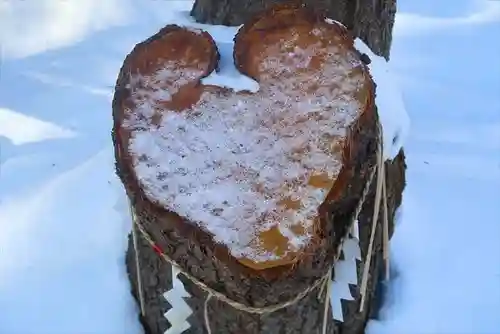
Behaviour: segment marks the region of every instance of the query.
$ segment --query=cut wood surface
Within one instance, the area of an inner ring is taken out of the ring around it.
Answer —
[[[379,127],[374,99],[375,89],[369,73],[346,30],[322,16],[300,8],[286,6],[263,13],[246,23],[235,38],[234,61],[239,70],[259,82],[259,92],[236,92],[222,87],[202,85],[201,80],[216,68],[219,57],[216,45],[208,33],[178,26],[168,26],[135,47],[125,60],[118,78],[113,103],[113,133],[117,170],[140,223],[158,246],[188,273],[215,290],[240,303],[254,307],[261,307],[289,301],[326,274],[339,254],[339,245],[347,233],[369,175],[375,166]],[[237,310],[216,299],[210,303],[212,333],[320,333],[323,316],[324,301],[318,299],[315,291],[296,304],[269,315],[256,315]],[[171,287],[170,267],[141,239],[139,249],[141,254],[147,312],[143,320],[146,328],[152,334],[163,333],[169,326],[163,314],[168,308],[161,295]],[[195,311],[190,321],[192,328],[185,333],[205,333],[203,307],[206,293],[180,275],[192,297],[185,300]],[[404,184],[404,164],[400,159],[388,172],[395,171],[397,178],[388,178],[390,224]],[[373,184],[359,218],[364,256],[369,235],[374,189]],[[346,322],[356,322],[351,328],[363,329],[369,308],[358,316],[356,306],[350,305]],[[369,295],[374,296],[380,244],[377,238],[369,285]],[[133,288],[137,294],[137,275],[130,251],[126,260]],[[339,328],[329,316],[328,333]],[[359,293],[353,288],[353,295],[358,301]]]
[[[204,85],[199,81],[217,67],[218,54],[216,45],[208,33],[169,25],[151,39],[135,49],[125,63],[121,73],[127,73],[121,104],[116,114],[120,156],[128,159],[135,177],[134,188],[139,188],[147,200],[182,219],[182,223],[190,225],[209,236],[213,242],[227,249],[229,255],[250,268],[263,269],[292,264],[314,254],[321,243],[321,220],[325,220],[327,208],[344,190],[345,185],[339,175],[353,157],[348,154],[357,138],[351,136],[353,127],[357,126],[360,117],[375,118],[370,114],[373,98],[373,84],[365,66],[353,46],[353,41],[339,24],[326,22],[325,18],[299,9],[286,9],[256,18],[244,26],[236,36],[234,54],[236,64],[240,71],[259,81],[259,92],[234,92],[225,88]]]

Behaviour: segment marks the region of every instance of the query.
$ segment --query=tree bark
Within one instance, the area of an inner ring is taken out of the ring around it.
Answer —
[[[267,305],[289,299],[321,275],[328,260],[328,255],[309,265],[297,268],[294,275],[276,281],[271,285],[264,280],[233,271],[233,267],[212,261],[216,256],[210,247],[205,247],[203,238],[194,244],[184,243],[185,236],[173,227],[157,231],[156,239],[162,242],[161,246],[179,259],[181,264],[211,287],[224,293],[234,300],[257,305]],[[321,334],[324,303],[317,298],[317,291],[313,291],[297,304],[267,315],[255,315],[239,311],[224,303],[213,298],[208,304],[212,334],[272,334],[276,333]],[[304,4],[328,12],[328,16],[343,23],[357,36],[361,37],[375,53],[388,59],[395,12],[395,1],[341,0],[337,1],[309,0]],[[147,334],[161,334],[171,326],[163,315],[172,307],[161,295],[172,287],[171,276],[171,266],[160,258],[143,238],[139,238],[139,253],[141,261],[141,275],[146,306],[146,315],[141,319]],[[333,321],[329,316],[327,333],[348,334],[363,333],[369,316],[376,311],[380,292],[378,288],[383,267],[381,244],[382,224],[378,222],[368,284],[367,306],[362,314],[358,312],[360,300],[359,286],[350,286],[355,301],[343,301],[344,322]],[[375,150],[374,141],[377,131],[373,120],[360,127],[357,150],[354,160],[360,163],[351,166],[353,177],[348,180],[347,190],[335,207],[335,226],[346,227],[359,198],[366,176],[375,163]],[[278,1],[204,0],[197,0],[192,10],[192,14],[198,22],[214,24],[235,25],[243,24],[250,17]],[[393,233],[395,211],[401,203],[405,180],[405,162],[403,150],[394,160],[385,163],[386,171],[390,233]],[[206,334],[203,312],[206,293],[180,275],[186,289],[194,297],[185,299],[194,313],[188,320],[191,326],[184,334]],[[373,182],[359,218],[361,252],[365,261],[370,237],[375,194],[375,182]],[[131,189],[126,189],[141,220],[154,226],[155,218],[151,213],[152,208],[142,202],[139,196]],[[126,260],[133,295],[137,297],[137,277],[134,248],[130,237]],[[117,172],[124,182],[131,177],[132,171],[118,159]],[[363,262],[358,262],[358,282],[362,282]],[[345,231],[326,231],[334,235],[345,233]]]

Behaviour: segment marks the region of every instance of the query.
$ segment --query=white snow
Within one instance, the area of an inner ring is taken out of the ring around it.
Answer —
[[[130,221],[126,215],[127,209],[118,181],[113,177],[113,162],[111,158],[111,146],[107,147],[84,163],[47,181],[43,185],[18,194],[2,191],[3,200],[0,204],[0,223],[2,227],[0,260],[0,333],[13,334],[35,333],[40,334],[60,334],[80,332],[91,333],[141,333],[136,318],[136,311],[128,294],[129,286],[123,264]]]
[[[0,137],[5,137],[11,141],[15,145],[19,145],[41,141],[49,139],[66,138],[71,138],[77,135],[75,132],[58,126],[23,114],[6,108],[0,108]]]
[[[66,46],[80,41],[89,34],[112,26],[123,24],[129,14],[129,6],[122,3],[129,1],[115,0],[109,0],[105,1],[95,0],[76,1],[38,0],[34,2],[20,1],[0,1],[0,39],[2,46],[0,53],[4,53],[9,58],[23,58],[41,52]]]
[[[135,20],[116,30],[91,29],[93,20],[117,23],[113,15],[81,15],[85,20],[74,21],[74,12],[64,11],[58,0],[43,0],[60,5],[38,12],[43,2],[29,11],[30,19],[8,6],[29,6],[28,2],[0,2],[0,31],[9,31],[9,38],[23,35],[19,43],[11,40],[4,47],[11,57],[33,55],[25,59],[2,62],[0,81],[0,108],[8,111],[0,124],[0,227],[0,334],[55,334],[78,333],[107,334],[142,334],[137,318],[138,309],[131,298],[123,261],[130,221],[121,186],[114,176],[109,130],[111,126],[110,105],[107,97],[88,93],[78,85],[57,86],[26,78],[26,69],[51,75],[57,70],[46,64],[60,63],[65,77],[73,83],[85,82],[90,87],[112,86],[121,62],[133,44],[152,34],[169,21],[188,23],[184,13],[171,17],[173,4],[190,7],[190,1],[145,1],[133,12]],[[500,68],[494,63],[500,47],[496,42],[499,30],[497,2],[478,0],[416,1],[398,0],[398,17],[395,28],[390,69],[404,95],[405,106],[412,120],[412,128],[405,143],[408,167],[404,203],[391,244],[393,274],[380,319],[369,323],[368,334],[500,333],[500,208],[499,204],[500,175],[500,142],[497,131],[500,127]],[[205,27],[222,43],[231,43],[235,28]],[[387,115],[393,125],[384,125],[387,133],[393,134],[402,118]],[[18,23],[30,23],[29,29],[17,30]],[[85,1],[73,1],[72,5],[93,6]],[[61,134],[61,129],[79,134],[69,137]],[[113,0],[103,0],[106,9],[113,4]],[[45,24],[55,17],[54,24]],[[1,127],[7,120],[9,127]]]
[[[469,28],[474,26],[500,22],[500,3],[495,0],[474,0],[467,3],[471,8],[470,13],[461,13],[457,15],[449,17],[441,17],[433,15],[423,15],[419,13],[402,13],[398,14],[395,24],[394,34],[396,37],[401,36],[412,36],[427,33],[427,34],[442,30],[447,30],[463,28]]]
[[[259,90],[259,84],[254,80],[240,73],[236,67],[233,60],[233,54],[234,42],[230,43],[224,43],[216,41],[220,56],[219,66],[218,70],[214,70],[208,77],[202,79],[202,83],[206,85],[213,85],[232,89],[237,92],[244,91],[248,91],[254,93]]]
[[[355,41],[355,47],[361,52],[369,56],[371,62],[368,66],[371,74],[377,86],[376,91],[376,103],[380,120],[383,130],[383,149],[385,159],[393,159],[399,152],[408,135],[410,124],[410,120],[403,101],[403,95],[399,87],[398,79],[394,76],[389,67],[386,60],[382,57],[375,55],[363,41],[358,38]]]

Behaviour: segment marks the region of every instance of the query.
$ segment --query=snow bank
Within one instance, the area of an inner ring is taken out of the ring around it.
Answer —
[[[402,92],[396,76],[392,72],[387,61],[382,57],[376,56],[363,41],[358,38],[355,41],[355,47],[361,52],[369,56],[371,62],[368,66],[371,74],[376,84],[376,103],[379,116],[383,131],[383,137],[384,159],[393,159],[399,152],[408,136],[410,124],[410,120],[404,104]]]
[[[39,120],[35,118],[21,114],[10,109],[0,108],[0,137],[4,136],[11,141],[14,145],[18,145],[37,142],[49,139],[68,138],[75,137],[77,134],[73,131],[65,129],[51,123]]]
[[[124,267],[124,259],[127,242],[126,236],[130,228],[130,220],[123,191],[113,172],[112,150],[108,147],[87,162],[20,196],[12,197],[0,203],[0,222],[2,229],[0,236],[0,334],[56,334],[79,333],[114,334],[134,334],[142,332],[136,319],[136,313]]]

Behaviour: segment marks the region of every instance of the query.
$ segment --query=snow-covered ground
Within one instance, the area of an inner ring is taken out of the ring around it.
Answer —
[[[137,3],[131,0],[39,1],[0,1],[0,38],[3,57],[0,75],[0,334],[56,334],[60,333],[131,334],[142,333],[136,318],[137,310],[130,295],[123,260],[130,223],[121,186],[114,175],[110,134],[111,122],[110,100],[116,75],[123,59],[134,44],[155,32],[168,20],[175,18],[175,10],[189,8],[189,1],[153,1]],[[412,120],[412,128],[406,146],[408,165],[408,181],[401,218],[392,243],[393,265],[399,272],[392,282],[381,320],[370,322],[369,333],[476,333],[481,334],[500,333],[500,111],[500,66],[497,62],[500,52],[500,2],[481,0],[412,1],[402,0],[399,5],[391,63],[403,90],[406,105]]]

